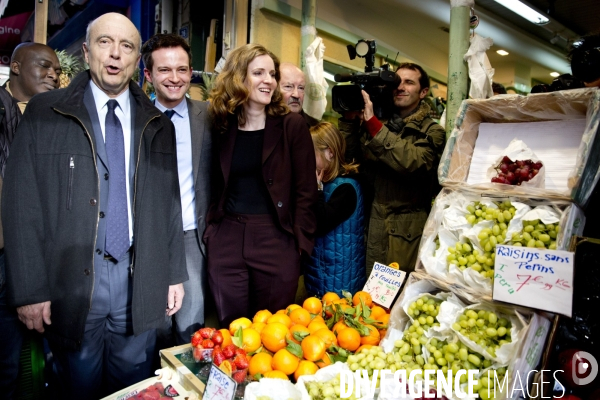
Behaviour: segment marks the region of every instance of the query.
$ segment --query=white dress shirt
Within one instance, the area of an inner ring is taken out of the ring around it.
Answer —
[[[187,102],[185,98],[175,107],[171,109],[175,112],[171,119],[174,125],[176,134],[177,157],[182,213],[182,219],[184,231],[192,230],[197,228],[195,208],[195,192],[193,171],[191,131]],[[168,110],[156,98],[155,105],[161,112]]]
[[[123,132],[124,140],[125,165],[126,179],[127,204],[129,227],[130,244],[133,242],[133,231],[131,202],[130,191],[130,181],[129,176],[131,152],[131,121],[129,89],[127,88],[124,93],[115,98],[119,106],[115,108],[115,113],[121,124]],[[112,99],[106,93],[99,89],[93,81],[90,81],[93,95],[103,136],[105,139],[105,128],[106,116],[108,111],[107,102]]]

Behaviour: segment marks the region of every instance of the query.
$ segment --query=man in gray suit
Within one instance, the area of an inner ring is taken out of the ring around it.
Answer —
[[[167,332],[159,332],[159,339],[166,341],[165,345],[173,344],[172,334],[176,345],[189,343],[192,334],[204,324],[204,302],[206,287],[206,250],[201,239],[205,226],[205,220],[209,199],[211,141],[207,113],[207,102],[193,101],[185,97],[190,85],[192,73],[190,47],[182,37],[174,34],[157,34],[150,38],[142,47],[142,58],[145,66],[144,73],[147,80],[154,85],[156,96],[155,106],[169,116],[175,127],[177,146],[177,153],[186,261],[189,280],[184,283],[185,295],[181,309],[171,318],[167,319]]]

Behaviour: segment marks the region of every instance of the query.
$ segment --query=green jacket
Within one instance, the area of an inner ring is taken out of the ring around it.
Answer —
[[[346,139],[346,160],[356,159],[370,184],[373,198],[370,212],[367,236],[367,270],[370,274],[374,261],[387,264],[397,261],[402,269],[412,271],[415,267],[419,242],[432,200],[438,190],[437,167],[445,145],[446,136],[443,128],[429,117],[430,107],[422,101],[417,111],[403,119],[395,115],[381,127],[373,138],[357,121],[339,120],[339,127]]]

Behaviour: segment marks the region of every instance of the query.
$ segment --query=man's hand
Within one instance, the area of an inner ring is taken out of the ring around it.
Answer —
[[[168,304],[166,312],[168,316],[174,315],[181,307],[184,294],[184,288],[182,283],[175,285],[170,285],[168,293]]]
[[[370,97],[366,91],[362,90],[361,91],[365,104],[365,108],[363,110],[363,120],[366,121],[370,120],[374,115],[373,107],[373,103],[371,102]]]
[[[46,302],[23,306],[17,308],[18,319],[26,325],[29,330],[34,329],[41,333],[44,333],[44,323],[51,325],[51,310],[50,308],[51,302],[47,300]]]

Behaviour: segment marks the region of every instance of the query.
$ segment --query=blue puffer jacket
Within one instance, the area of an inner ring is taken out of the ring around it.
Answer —
[[[325,201],[329,201],[332,194],[339,185],[347,183],[353,186],[357,195],[357,203],[353,214],[346,220],[322,237],[316,238],[310,265],[306,266],[304,274],[306,289],[310,294],[320,296],[329,291],[341,294],[342,289],[353,293],[362,289],[366,280],[364,236],[364,225],[363,198],[359,183],[352,178],[338,177],[332,181],[324,184],[324,190]]]

